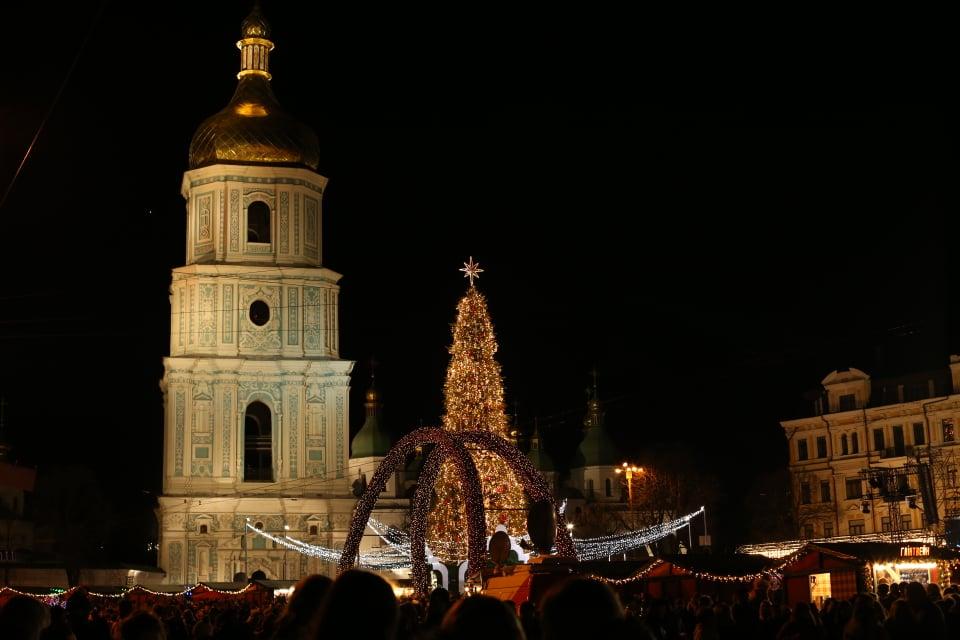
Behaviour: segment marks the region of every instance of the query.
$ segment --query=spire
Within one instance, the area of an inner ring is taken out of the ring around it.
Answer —
[[[595,366],[591,371],[593,380],[592,387],[587,389],[587,411],[584,418],[583,425],[585,429],[596,427],[601,427],[603,424],[603,416],[599,396],[599,386],[598,381],[599,375]]]
[[[371,368],[370,381],[370,385],[365,395],[365,406],[367,419],[377,416],[379,407],[379,399],[378,392],[376,388],[375,377],[375,370],[377,363],[375,359],[371,356],[370,364]]]
[[[260,75],[270,80],[272,76],[269,72],[269,52],[273,50],[274,44],[270,39],[270,26],[261,13],[259,1],[255,1],[252,10],[242,23],[242,39],[236,43],[241,52],[241,71],[237,74],[238,79],[251,75]]]

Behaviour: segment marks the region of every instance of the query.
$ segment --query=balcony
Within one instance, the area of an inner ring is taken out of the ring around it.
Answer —
[[[898,457],[913,457],[915,453],[913,445],[905,445],[899,446],[887,447],[879,452],[881,459],[884,459]]]

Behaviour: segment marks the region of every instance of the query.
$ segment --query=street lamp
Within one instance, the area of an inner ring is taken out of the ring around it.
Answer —
[[[283,579],[286,580],[287,562],[287,553],[288,549],[286,543],[284,546],[283,573]],[[285,535],[285,539],[289,537],[289,533],[290,527],[287,523],[284,526]]]
[[[641,475],[644,471],[643,467],[638,466],[623,462],[620,467],[615,469],[615,474],[624,474],[628,490],[628,502],[632,508],[633,505],[633,497],[632,484],[634,475]]]
[[[247,529],[251,520],[249,517],[246,517],[246,525],[244,528],[244,532],[241,539],[242,543],[243,552],[244,572],[245,577],[249,582],[248,563],[248,538]]]

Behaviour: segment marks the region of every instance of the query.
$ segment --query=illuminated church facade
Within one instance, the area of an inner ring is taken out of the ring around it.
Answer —
[[[352,362],[339,357],[338,274],[322,266],[322,199],[327,180],[317,172],[319,147],[315,133],[282,111],[270,86],[269,55],[273,48],[268,25],[256,7],[242,24],[241,65],[236,92],[228,106],[202,123],[192,139],[182,190],[187,209],[186,264],[173,270],[170,292],[170,357],[164,359],[164,422],[163,491],[159,506],[159,563],[171,584],[232,580],[236,574],[260,571],[269,579],[295,579],[310,573],[331,573],[333,566],[282,548],[247,530],[247,525],[329,547],[341,547],[355,502],[349,456],[349,391]]]

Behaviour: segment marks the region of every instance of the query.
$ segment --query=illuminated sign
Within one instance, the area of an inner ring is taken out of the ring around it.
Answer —
[[[926,546],[910,547],[905,546],[900,548],[900,557],[921,557],[930,555],[930,547],[925,545]]]

